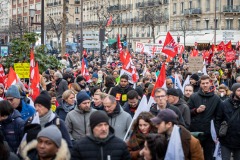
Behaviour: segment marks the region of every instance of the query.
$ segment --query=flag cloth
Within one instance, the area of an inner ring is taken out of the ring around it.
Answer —
[[[34,74],[35,61],[34,58],[34,52],[33,48],[31,48],[30,53],[30,82],[33,80]]]
[[[225,52],[232,51],[232,44],[231,39],[225,46],[225,50],[224,48]]]
[[[84,58],[82,59],[81,72],[82,76],[85,78],[87,82],[90,82],[90,76],[85,63]]]
[[[36,98],[40,93],[40,78],[38,66],[38,63],[36,63],[34,69],[34,76],[31,82],[31,83],[30,87],[32,92],[31,93],[29,96],[33,99],[34,102]]]
[[[180,81],[179,77],[177,73],[175,73],[175,77],[174,86],[175,89],[180,89],[182,91],[183,90],[182,85]]]
[[[152,97],[154,97],[154,92],[156,88],[160,88],[164,85],[166,77],[166,74],[165,63],[163,63],[161,68],[160,73],[155,84],[151,94]]]
[[[190,76],[189,74],[183,84],[182,91],[184,94],[184,89],[187,84],[190,84]]]
[[[193,49],[190,54],[190,57],[197,57],[198,55],[198,50],[194,49]]]
[[[203,63],[203,67],[202,71],[204,75],[208,75],[207,72],[205,61],[204,59]]]
[[[5,88],[7,89],[12,85],[16,84],[18,82],[18,78],[16,73],[15,72],[11,66],[10,69],[7,80]]]
[[[108,20],[106,26],[107,27],[111,25],[112,21],[112,15],[111,15]]]
[[[0,83],[5,84],[5,78],[6,78],[3,66],[2,65],[1,63],[0,65]]]
[[[174,40],[169,31],[166,36],[166,37],[162,50],[162,52],[173,58],[175,57],[178,52],[178,48],[177,44]]]
[[[220,142],[219,142],[217,137],[215,128],[214,123],[213,119],[212,121],[211,119],[211,128],[210,129],[212,138],[215,143],[216,141],[215,148],[215,149],[213,157],[215,157],[215,160],[222,160],[221,151]]]
[[[167,150],[164,160],[183,160],[185,159],[183,150],[182,145],[182,144],[179,131],[179,127],[176,125],[174,125],[173,130],[171,134],[170,140],[169,141]]]
[[[225,45],[223,41],[222,41],[218,44],[217,49],[217,51],[221,51],[225,49]]]
[[[235,55],[236,57],[236,53],[233,49],[232,51],[228,51],[225,53],[226,61],[227,62],[231,62],[236,59]]]

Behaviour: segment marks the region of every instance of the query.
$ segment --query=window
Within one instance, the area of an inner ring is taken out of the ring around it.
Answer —
[[[216,0],[216,11],[219,11],[220,0]]]
[[[230,30],[233,29],[233,19],[227,19],[226,22],[226,29]]]
[[[213,27],[215,28],[215,24],[216,24],[216,28],[218,28],[218,18],[217,20],[216,18],[215,23]]]
[[[206,12],[210,11],[210,0],[206,0]]]
[[[227,0],[227,6],[232,6],[233,4],[233,0]]]
[[[201,8],[201,0],[197,0],[197,7],[200,8]]]
[[[205,20],[205,29],[207,29],[208,31],[209,27],[209,20]]]
[[[181,2],[181,12],[183,15],[184,11],[184,2]]]
[[[192,6],[192,1],[189,1],[189,7],[191,10]]]
[[[173,15],[176,14],[176,10],[177,4],[175,2],[173,5]]]
[[[79,14],[79,8],[77,7],[75,7],[75,14]]]

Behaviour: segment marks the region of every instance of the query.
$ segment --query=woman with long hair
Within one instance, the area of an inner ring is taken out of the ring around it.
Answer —
[[[127,142],[128,149],[130,153],[132,160],[136,160],[141,159],[140,151],[144,148],[144,144],[145,138],[149,133],[157,133],[157,128],[152,124],[153,123],[149,120],[154,117],[150,112],[144,112],[140,113],[136,120],[134,122],[132,128],[132,132],[130,137],[128,141]]]

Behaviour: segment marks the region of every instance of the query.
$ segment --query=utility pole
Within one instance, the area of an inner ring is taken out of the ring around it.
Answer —
[[[214,46],[216,46],[216,34],[217,26],[216,13],[216,2],[217,4],[216,0],[215,1],[215,14],[214,12],[215,22],[214,20],[215,24],[214,35]]]
[[[44,45],[45,38],[44,23],[44,8],[45,8],[44,4],[44,0],[41,0],[41,45]]]
[[[63,12],[62,27],[62,40],[61,53],[62,57],[65,53],[66,51],[66,24],[67,18],[66,11],[67,5],[66,4],[66,0],[63,0]]]
[[[81,41],[80,46],[80,61],[82,59],[83,51],[83,0],[81,0],[81,28],[80,32],[81,36],[81,40],[80,43]]]

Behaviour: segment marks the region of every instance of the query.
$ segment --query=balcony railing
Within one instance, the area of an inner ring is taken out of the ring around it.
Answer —
[[[142,8],[149,7],[160,6],[162,4],[161,1],[149,1],[147,2],[140,2],[136,3],[136,8]]]
[[[123,10],[127,10],[132,9],[132,5],[131,4],[127,4],[125,5],[114,5],[110,6],[107,8],[109,12],[119,11]]]
[[[202,14],[201,8],[188,8],[190,9],[185,9],[184,11],[184,15],[195,15]]]
[[[227,6],[223,6],[223,12],[227,12],[231,13],[235,12],[240,13],[240,5],[233,5],[235,6],[230,5],[232,6],[228,5]]]

